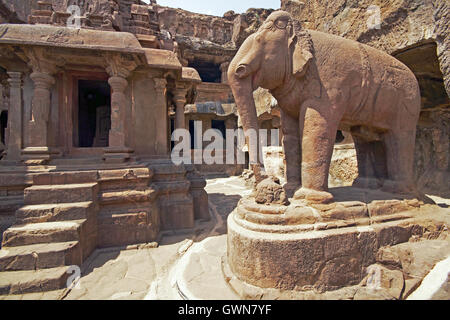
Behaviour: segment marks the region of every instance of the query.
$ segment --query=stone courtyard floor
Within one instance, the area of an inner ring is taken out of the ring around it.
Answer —
[[[0,296],[0,299],[15,300],[21,299],[44,300],[62,299],[67,300],[134,300],[185,299],[206,298],[214,300],[239,298],[227,286],[220,271],[221,259],[226,250],[226,218],[235,208],[240,198],[248,194],[252,191],[245,185],[244,180],[238,177],[209,179],[206,189],[209,195],[209,204],[211,216],[211,221],[205,222],[197,222],[196,229],[163,233],[159,243],[129,246],[125,248],[113,248],[98,250],[86,261],[82,268],[82,275],[78,288],[68,289],[51,292],[30,294],[19,296]],[[446,199],[434,198],[439,204],[448,206],[450,202]]]

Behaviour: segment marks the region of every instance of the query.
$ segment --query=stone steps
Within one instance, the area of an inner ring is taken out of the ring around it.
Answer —
[[[79,242],[75,241],[70,242],[38,244],[15,247],[4,247],[0,252],[0,278],[5,277],[4,271],[17,271],[41,269],[51,268],[69,265],[81,265],[82,259],[82,250]]]
[[[76,241],[83,239],[87,235],[82,234],[83,230],[83,225],[87,220],[76,220],[74,221],[62,221],[54,222],[36,223],[24,225],[16,225],[11,227],[4,232],[3,237],[2,247],[12,247],[36,244],[45,243]]]
[[[52,222],[72,220],[78,220],[87,219],[94,213],[94,205],[92,201],[85,202],[53,204],[31,205],[25,206],[16,211],[16,220],[17,224]]]
[[[24,201],[26,205],[53,204],[92,201],[96,201],[98,187],[98,183],[82,183],[80,184],[50,185],[39,185],[26,188],[24,192]]]
[[[33,180],[34,185],[24,190],[23,205],[15,211],[15,224],[3,233],[2,248],[0,252],[0,294],[18,294],[48,291],[65,288],[67,278],[71,275],[66,273],[68,267],[73,266],[81,267],[82,263],[92,252],[95,248],[97,235],[97,209],[99,186],[97,182],[89,182],[96,178],[97,172],[53,172],[36,175]]]
[[[57,290],[66,287],[67,280],[72,274],[68,273],[70,267],[65,266],[49,269],[25,271],[12,271],[0,273],[0,295],[4,295],[21,294],[37,292]]]

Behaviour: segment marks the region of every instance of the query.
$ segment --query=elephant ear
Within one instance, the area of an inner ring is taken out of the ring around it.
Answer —
[[[311,36],[307,31],[301,30],[298,21],[294,26],[294,38],[292,42],[293,47],[292,66],[292,72],[295,77],[299,78],[303,77],[308,69],[309,65],[313,59],[313,45],[312,41]]]

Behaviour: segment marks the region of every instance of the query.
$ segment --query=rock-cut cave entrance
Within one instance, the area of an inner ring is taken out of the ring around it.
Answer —
[[[188,66],[197,70],[203,82],[214,83],[221,83],[222,74],[220,69],[220,65],[214,63],[201,60],[195,60],[189,62]]]
[[[419,189],[425,192],[450,198],[450,161],[449,157],[450,145],[450,100],[444,85],[443,75],[441,71],[437,51],[437,46],[435,42],[425,42],[414,46],[393,54],[398,59],[410,68],[413,72],[418,80],[420,88],[422,100],[422,109],[417,129],[415,155],[415,176]]]

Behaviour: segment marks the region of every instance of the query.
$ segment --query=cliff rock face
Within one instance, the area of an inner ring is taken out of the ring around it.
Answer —
[[[194,13],[180,9],[159,6],[158,11],[160,26],[162,32],[175,39],[178,44],[178,55],[180,60],[185,67],[189,65],[202,70],[201,75],[205,82],[204,72],[213,79],[209,82],[218,82],[222,80],[222,75],[221,65],[230,61],[236,52],[232,42],[233,22],[220,17]],[[222,69],[226,69],[226,64]]]
[[[233,25],[232,21],[219,17],[193,13],[184,10],[166,7],[159,7],[158,13],[159,15],[161,29],[169,31],[173,36],[178,35],[189,37],[193,37],[215,43],[221,45],[225,45],[231,41],[233,30]]]
[[[443,0],[439,1],[435,1],[434,6],[435,10],[434,13],[435,29],[435,33],[436,41],[438,45],[438,56],[442,72],[444,75],[445,86],[448,94],[450,95],[450,36],[449,38],[450,30],[450,2]]]
[[[25,1],[21,0],[0,0],[0,23],[26,23],[28,16],[31,12],[31,10],[37,6],[37,0],[29,0]]]
[[[261,9],[250,9],[245,13],[241,14],[237,14],[232,11],[228,12],[222,17],[193,13],[185,10],[159,6],[158,13],[160,23],[160,27],[163,33],[167,32],[177,40],[180,59],[184,65],[199,61],[201,65],[195,65],[196,68],[206,68],[205,63],[210,65],[213,64],[219,66],[221,73],[225,74],[229,63],[244,40],[251,34],[257,30],[262,23],[273,10]],[[226,79],[222,78],[221,81],[226,83]]]
[[[239,47],[246,38],[257,30],[262,23],[274,10],[268,9],[250,9],[245,13],[241,14],[237,14],[233,11],[226,12],[223,17],[220,17],[194,13],[184,10],[160,6],[158,11],[161,29],[169,31],[173,35],[195,38],[230,47]]]
[[[419,82],[422,98],[422,111],[417,131],[415,163],[415,173],[419,188],[425,191],[448,197],[450,188],[450,169],[449,165],[450,141],[449,101],[450,85],[450,44],[449,40],[450,4],[445,0],[337,0],[333,1],[309,0],[301,2],[297,0],[281,0],[282,9],[288,11],[307,28],[334,34],[361,42],[382,50],[394,56],[407,65],[415,74]]]
[[[225,13],[224,17],[233,21],[233,28],[232,41],[234,45],[238,48],[240,47],[247,37],[256,32],[261,25],[266,19],[274,10],[270,9],[253,9],[253,8],[242,14],[236,14],[232,11]]]
[[[450,4],[445,0],[390,0],[386,1],[376,0],[338,0],[332,1],[310,0],[302,2],[295,0],[281,0],[283,10],[290,12],[295,18],[302,22],[304,27],[337,35],[365,43],[394,55],[398,51],[428,41],[435,41],[439,48],[439,59],[447,84],[447,89],[449,93],[448,82],[450,78],[448,56],[448,41],[449,28],[448,24],[450,16],[449,10]]]

